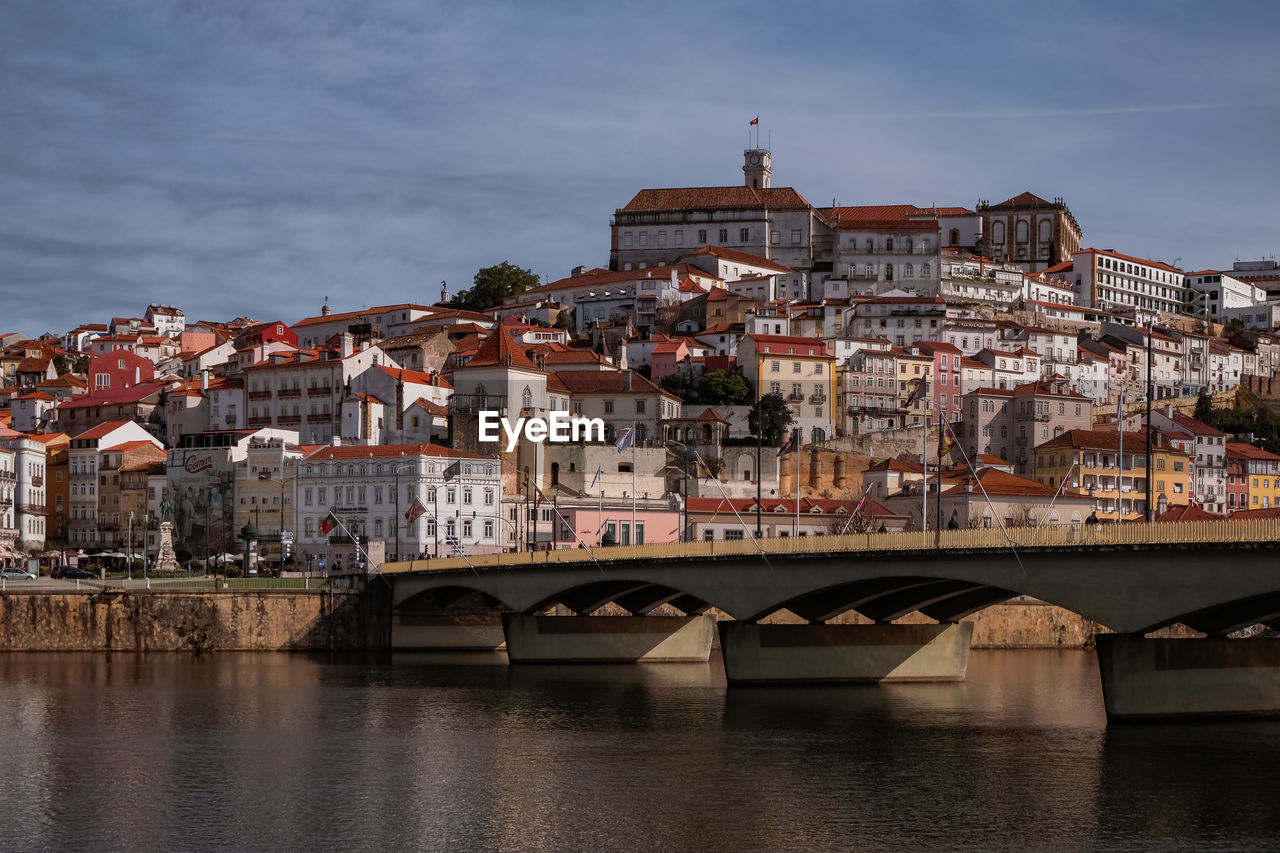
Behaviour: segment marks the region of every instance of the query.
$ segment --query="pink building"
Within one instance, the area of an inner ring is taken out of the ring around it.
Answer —
[[[156,375],[155,365],[146,358],[126,349],[119,349],[94,356],[90,360],[87,373],[94,390],[127,388],[151,379]]]
[[[562,518],[552,548],[578,548],[579,540],[588,547],[594,548],[606,543],[621,545],[672,542],[680,542],[681,511],[666,509],[659,510],[638,508],[633,512],[630,504],[614,503],[598,507],[560,507],[559,513]]]
[[[933,379],[933,413],[930,420],[937,423],[937,413],[942,412],[949,423],[959,420],[961,411],[961,396],[963,392],[961,362],[965,360],[961,350],[946,342],[923,341],[911,348],[933,359],[932,373]]]

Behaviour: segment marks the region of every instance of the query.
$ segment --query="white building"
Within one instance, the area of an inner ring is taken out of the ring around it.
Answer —
[[[389,555],[443,557],[458,554],[494,553],[501,549],[500,527],[511,520],[502,517],[502,484],[499,460],[435,445],[329,446],[316,450],[299,463],[298,491],[301,532],[294,559],[315,569],[323,558],[330,571],[339,564],[348,569],[357,555],[355,538],[367,553],[369,542],[382,543],[379,549]],[[324,534],[319,528],[331,512],[344,526]]]
[[[1185,276],[1181,270],[1165,263],[1126,255],[1114,251],[1088,248],[1074,253],[1071,271],[1063,271],[1062,276],[1074,287],[1076,304],[1110,310],[1128,306],[1151,315],[1153,320],[1163,313],[1180,313],[1185,311],[1187,302]],[[1145,322],[1139,317],[1139,325]]]
[[[12,501],[5,509],[12,509],[14,525],[17,529],[18,547],[28,552],[43,550],[46,534],[47,501],[46,496],[46,468],[47,450],[44,443],[23,435],[12,435],[0,438],[0,447],[11,454],[12,471],[15,476],[11,497]]]
[[[1266,303],[1268,294],[1264,288],[1241,281],[1228,274],[1212,270],[1204,270],[1187,274],[1186,311],[1201,317],[1208,322],[1224,323],[1237,314],[1234,310],[1228,315],[1228,309],[1253,309]]]

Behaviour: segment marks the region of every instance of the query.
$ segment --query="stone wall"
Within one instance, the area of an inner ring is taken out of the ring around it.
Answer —
[[[188,592],[184,591],[36,593],[0,593],[0,651],[177,651],[250,650],[255,651],[353,649],[367,648],[379,628],[371,623],[364,599],[360,594],[271,590],[267,591]]]

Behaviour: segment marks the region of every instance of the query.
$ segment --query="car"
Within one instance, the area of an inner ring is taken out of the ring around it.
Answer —
[[[35,580],[37,576],[33,573],[16,567],[8,567],[4,568],[0,568],[0,579],[9,580]]]
[[[51,573],[51,577],[55,579],[98,579],[97,575],[80,567],[67,565],[62,565],[54,568]]]

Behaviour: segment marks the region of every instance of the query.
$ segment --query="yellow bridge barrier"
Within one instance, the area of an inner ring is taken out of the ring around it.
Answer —
[[[1026,548],[1077,546],[1197,545],[1221,543],[1262,543],[1280,541],[1280,518],[1147,523],[1017,527],[1002,531],[999,527],[921,532],[870,533],[762,539],[724,540],[601,547],[482,555],[387,563],[380,568],[383,574],[567,564],[734,556],[810,554],[981,549]]]

